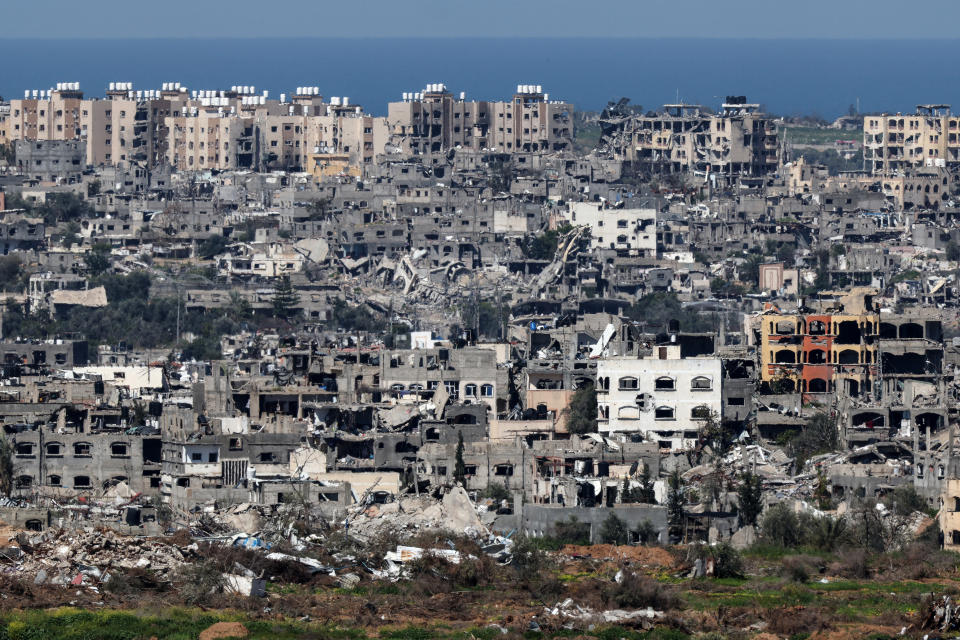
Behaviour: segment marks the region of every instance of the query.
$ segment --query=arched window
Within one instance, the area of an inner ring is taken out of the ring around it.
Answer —
[[[15,452],[18,457],[32,457],[34,454],[34,443],[28,442],[20,442],[15,444]]]
[[[623,406],[619,407],[617,415],[619,419],[626,419],[628,420],[639,419],[639,408],[635,406]]]
[[[776,352],[775,357],[775,363],[783,363],[796,364],[796,357],[793,351],[785,349],[783,349]]]
[[[838,364],[859,364],[860,356],[856,350],[850,349],[844,349],[838,353]]]
[[[706,420],[710,418],[711,412],[709,407],[703,405],[695,407],[691,410],[691,418],[695,420]]]
[[[494,394],[494,386],[491,384],[483,384],[481,387],[481,396],[486,397],[492,397]]]
[[[61,476],[57,475],[50,475],[47,480],[47,484],[51,486],[57,487],[61,486],[62,480]]]
[[[660,420],[671,420],[675,419],[675,412],[674,408],[666,406],[660,406],[655,409],[655,419]]]
[[[477,385],[473,383],[467,383],[464,388],[464,395],[467,397],[477,397]]]
[[[92,457],[92,444],[85,442],[78,442],[73,444],[74,454],[75,457]]]
[[[655,390],[675,390],[675,381],[672,377],[666,376],[660,376],[655,381]]]
[[[712,382],[711,378],[704,376],[698,376],[693,378],[691,382],[691,391],[704,391],[712,389]]]
[[[634,377],[623,377],[619,379],[619,389],[623,390],[638,389],[638,379]]]
[[[33,481],[32,476],[28,475],[21,475],[16,478],[16,489],[27,489],[32,487]]]
[[[46,449],[46,455],[49,457],[62,457],[64,449],[62,443],[56,442],[50,442],[45,445]]]

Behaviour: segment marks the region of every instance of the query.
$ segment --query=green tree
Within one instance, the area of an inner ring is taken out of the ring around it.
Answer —
[[[281,319],[288,320],[294,316],[297,312],[297,307],[300,303],[300,297],[294,288],[288,275],[283,275],[278,281],[274,288],[274,293],[272,301],[274,316]]]
[[[498,159],[488,164],[488,179],[491,189],[498,192],[505,192],[509,190],[513,177],[513,163],[503,159]]]
[[[81,228],[78,222],[74,221],[70,221],[65,228],[63,236],[62,243],[65,248],[70,249],[72,246],[82,244],[79,236]]]
[[[543,233],[528,240],[526,252],[526,258],[534,260],[552,260],[556,252],[559,241],[559,234],[557,230],[552,229]]]
[[[466,467],[464,459],[464,444],[462,432],[461,430],[458,434],[458,442],[455,455],[454,480],[462,486],[466,487]]]
[[[913,485],[899,485],[885,500],[897,516],[911,516],[914,512],[919,511],[924,512],[928,510],[929,506],[925,500],[917,491]]]
[[[668,494],[667,499],[668,521],[670,532],[673,537],[680,538],[682,535],[685,516],[683,488],[683,483],[679,471],[675,469],[670,475],[668,479]]]
[[[748,526],[756,525],[760,514],[762,510],[762,478],[747,471],[742,474],[741,479],[741,483],[738,488],[738,502],[739,520],[741,525]]]
[[[623,545],[629,543],[629,530],[625,521],[611,511],[608,516],[601,525],[599,535],[601,542],[606,544]]]
[[[740,281],[744,283],[751,288],[758,286],[759,282],[759,265],[763,263],[763,256],[756,254],[751,254],[746,257],[745,263],[740,267]]]
[[[183,347],[181,357],[186,360],[206,361],[220,359],[222,356],[220,341],[217,336],[211,335],[203,335],[196,338]]]
[[[308,206],[309,216],[309,221],[319,221],[327,218],[328,211],[332,201],[330,198],[322,198],[313,202]]]
[[[198,256],[203,259],[210,259],[224,252],[229,243],[228,239],[221,235],[211,234],[198,246],[197,251]]]
[[[135,400],[130,408],[128,421],[131,427],[136,427],[145,425],[147,416],[148,415],[145,403],[137,399]]]
[[[652,479],[650,478],[649,471],[645,463],[641,473],[640,480],[641,485],[639,489],[634,492],[636,495],[636,501],[642,503],[655,504],[656,502]]]
[[[787,449],[788,453],[794,457],[794,467],[797,472],[801,470],[808,459],[813,456],[833,451],[839,448],[839,435],[833,418],[826,413],[820,412],[811,417],[804,426],[800,433],[788,442]]]
[[[784,503],[779,503],[769,508],[763,518],[761,526],[762,537],[769,543],[785,548],[795,548],[801,540],[801,534],[799,520],[793,510]]]
[[[498,308],[492,302],[482,301],[476,306],[472,301],[464,306],[461,314],[462,320],[466,328],[473,330],[479,320],[479,329],[480,337],[499,338],[506,333],[504,328],[509,318],[509,310],[503,306],[498,317]],[[477,309],[479,305],[479,319],[477,317]]]
[[[671,320],[677,320],[684,331],[715,331],[720,324],[715,314],[702,314],[692,309],[684,308],[675,292],[653,292],[642,297],[624,311],[624,315],[629,319],[641,323],[649,330],[666,330]]]
[[[3,291],[8,291],[12,289],[19,289],[18,281],[22,271],[22,263],[20,257],[15,254],[0,256],[0,285]]]
[[[658,534],[657,529],[650,520],[643,520],[634,531],[640,544],[646,545],[657,540]]]
[[[250,302],[236,291],[230,291],[230,302],[226,310],[227,317],[236,322],[240,322],[248,320],[252,317],[252,308]]]
[[[106,291],[108,301],[115,304],[130,300],[148,301],[151,283],[149,274],[143,270],[125,275],[109,275],[105,274],[96,279],[96,284],[103,285]]]
[[[623,480],[621,491],[621,502],[625,504],[632,503],[636,502],[635,493],[630,486],[629,479],[625,476]]]
[[[343,300],[338,299],[334,301],[331,316],[331,324],[336,327],[348,330],[372,331],[382,329],[383,323],[378,321],[364,306],[351,306]]]
[[[0,144],[0,164],[11,166],[15,164],[15,147],[13,142]]]
[[[95,212],[91,206],[75,193],[49,193],[42,204],[38,208],[38,213],[43,217],[46,225],[53,226],[60,222],[66,222],[72,220],[80,220],[95,217]]]
[[[14,472],[13,457],[13,448],[7,438],[0,434],[0,495],[9,496],[13,488],[13,476]]]
[[[85,259],[86,266],[90,275],[96,277],[106,272],[111,267],[110,250],[110,244],[99,242],[93,245],[90,251],[86,254]]]
[[[796,249],[794,245],[790,244],[784,244],[778,248],[776,253],[777,259],[781,262],[785,263],[785,268],[789,268],[793,266],[795,261],[795,255]]]
[[[586,545],[590,543],[590,527],[589,523],[579,521],[576,516],[571,515],[567,521],[558,520],[554,526],[555,537],[562,544]]]
[[[946,250],[946,258],[950,261],[956,261],[960,260],[960,245],[952,240],[947,243]]]
[[[826,475],[822,469],[818,469],[817,474],[817,484],[814,491],[814,497],[817,502],[818,508],[822,510],[829,510],[832,506],[832,501],[829,486]]]
[[[597,397],[595,387],[591,385],[583,385],[573,395],[567,408],[567,416],[566,427],[569,432],[575,434],[583,434],[597,432]]]
[[[732,444],[732,434],[729,429],[725,426],[717,413],[704,408],[698,408],[698,417],[702,420],[698,435],[700,443],[704,448],[709,447],[714,457],[718,457],[723,456]]]

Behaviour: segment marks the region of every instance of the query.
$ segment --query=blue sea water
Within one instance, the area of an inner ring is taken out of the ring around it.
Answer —
[[[272,99],[299,86],[318,86],[323,96],[347,96],[373,114],[385,114],[387,101],[398,100],[403,91],[420,91],[427,82],[443,82],[454,92],[466,91],[468,99],[507,99],[518,84],[540,84],[555,99],[566,99],[585,111],[601,109],[608,100],[625,96],[649,109],[678,100],[717,107],[725,95],[743,95],[780,115],[816,114],[829,118],[844,114],[859,99],[860,111],[912,111],[917,103],[951,103],[960,108],[960,40],[787,40],[539,38],[525,39],[469,38],[445,39],[429,38],[159,39],[12,39],[0,39],[0,96],[21,98],[24,89],[46,89],[61,81],[79,81],[87,96],[101,95],[110,81],[132,81],[137,89],[159,88],[162,82],[177,81],[190,88],[228,88],[232,85],[250,85],[269,90]]]

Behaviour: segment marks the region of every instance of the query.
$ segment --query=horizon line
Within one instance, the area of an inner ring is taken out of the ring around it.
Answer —
[[[666,36],[624,35],[612,36],[602,35],[474,35],[451,34],[423,36],[409,35],[351,35],[329,36],[301,35],[260,35],[216,36],[192,35],[92,36],[75,35],[59,36],[38,35],[30,36],[0,36],[0,41],[114,41],[187,40],[208,41],[253,40],[410,40],[417,41],[467,39],[505,40],[678,40],[771,42],[790,41],[821,41],[842,42],[887,41],[960,42],[960,36],[939,36],[935,37],[913,36],[756,36],[704,36],[674,35]]]

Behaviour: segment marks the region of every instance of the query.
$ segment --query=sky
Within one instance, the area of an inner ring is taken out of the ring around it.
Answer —
[[[213,37],[552,37],[832,38],[956,38],[960,4],[957,0],[926,0],[917,4],[895,0],[601,0],[229,0],[161,0],[157,3],[138,0],[24,0],[3,2],[4,38]]]

